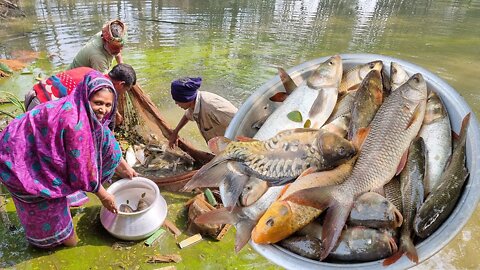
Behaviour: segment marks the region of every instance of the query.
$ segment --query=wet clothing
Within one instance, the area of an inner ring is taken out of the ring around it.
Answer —
[[[73,69],[79,67],[89,67],[99,71],[105,73],[110,70],[114,56],[115,55],[111,55],[105,50],[103,41],[101,36],[101,32],[99,32],[90,39],[81,49],[74,58],[73,62],[69,65],[68,69]]]
[[[39,82],[33,86],[33,89],[28,92],[25,97],[25,107],[30,110],[37,105],[51,100],[55,100],[59,98],[64,97],[72,92],[76,87],[84,78],[86,74],[94,70],[94,69],[87,67],[80,67],[69,70],[61,72],[55,75],[49,77]]]
[[[212,93],[198,90],[194,109],[187,109],[184,116],[191,121],[195,121],[202,135],[207,142],[211,139],[217,136],[223,136],[230,122],[237,111],[237,108],[227,100],[222,97]]]
[[[0,134],[0,180],[11,193],[17,209],[17,213],[24,228],[27,239],[33,245],[46,248],[58,245],[72,235],[73,227],[69,207],[78,203],[75,196],[66,197],[81,191],[96,192],[102,183],[111,178],[121,159],[121,150],[108,126],[113,121],[116,109],[116,94],[112,83],[99,72],[91,71],[75,89],[71,95],[41,104],[12,121]],[[115,94],[115,101],[111,112],[99,123],[89,103],[90,95],[105,87],[110,88]]]

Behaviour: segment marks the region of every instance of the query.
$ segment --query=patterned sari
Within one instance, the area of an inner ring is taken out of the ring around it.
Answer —
[[[97,71],[92,71],[86,75],[84,81],[78,85],[72,94],[60,99],[41,104],[11,122],[0,134],[0,180],[11,193],[17,209],[17,213],[25,230],[27,240],[33,245],[46,248],[58,245],[71,236],[74,231],[67,196],[81,191],[96,192],[101,184],[112,176],[121,159],[121,150],[108,126],[113,121],[116,110],[116,93],[110,81]],[[97,91],[104,88],[110,88],[115,94],[115,101],[111,112],[99,123],[88,100]]]

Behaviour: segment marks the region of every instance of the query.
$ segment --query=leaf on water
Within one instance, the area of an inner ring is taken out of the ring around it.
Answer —
[[[311,120],[309,119],[308,118],[304,124],[304,128],[310,128],[311,126]]]
[[[292,121],[301,123],[303,120],[301,112],[297,111],[293,111],[287,114],[288,119],[292,120]]]

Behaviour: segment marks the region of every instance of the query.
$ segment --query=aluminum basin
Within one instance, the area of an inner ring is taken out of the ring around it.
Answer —
[[[472,112],[468,129],[466,146],[467,150],[467,165],[470,175],[454,210],[449,217],[433,234],[416,245],[420,263],[432,256],[448,244],[467,222],[475,210],[480,197],[480,147],[480,133],[477,119],[464,99],[449,85],[437,76],[423,68],[403,60],[381,55],[369,54],[342,54],[344,71],[358,64],[365,63],[376,60],[382,60],[387,70],[390,70],[390,62],[396,62],[402,65],[409,75],[421,73],[426,81],[428,88],[437,92],[442,99],[449,113],[452,128],[458,135],[463,117],[468,113]],[[277,75],[252,94],[240,108],[226,131],[225,136],[232,139],[239,135],[253,137],[257,131],[251,125],[264,116],[269,114],[279,105],[272,102],[267,99],[278,91],[284,91],[283,85]],[[286,250],[277,245],[259,245],[249,241],[256,251],[274,263],[288,269],[311,269],[315,268],[330,269],[343,269],[347,268],[362,269],[383,268],[382,264],[383,260],[360,263],[335,263],[314,261],[300,256]],[[297,84],[302,81],[322,62],[326,61],[331,56],[327,56],[304,63],[287,71]],[[388,268],[390,269],[405,269],[415,266],[405,255],[402,258]]]
[[[165,220],[167,213],[167,205],[165,200],[161,195],[157,185],[152,181],[146,178],[140,177],[134,177],[132,180],[124,179],[117,181],[106,190],[115,197],[115,203],[118,209],[121,204],[127,203],[135,209],[143,193],[145,193],[144,199],[149,206],[145,209],[138,212],[128,213],[120,212],[116,214],[112,213],[102,206],[100,213],[100,219],[103,226],[110,234],[117,238],[125,240],[140,240],[148,237],[158,230]]]

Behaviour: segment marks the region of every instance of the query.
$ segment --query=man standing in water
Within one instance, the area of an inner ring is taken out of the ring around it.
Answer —
[[[104,73],[110,69],[114,56],[118,64],[123,63],[121,52],[123,48],[126,31],[126,26],[119,20],[113,20],[105,24],[100,33],[98,33],[91,38],[76,55],[73,61],[69,66],[68,69],[72,69],[80,67],[89,67]]]
[[[179,131],[190,121],[195,121],[200,131],[206,142],[217,136],[223,136],[230,122],[237,111],[237,109],[234,105],[224,98],[212,93],[204,91],[198,91],[202,82],[202,77],[191,78],[187,77],[176,80],[171,83],[171,94],[173,99],[177,105],[186,111],[176,127],[173,131],[169,139],[169,147],[177,145]]]

